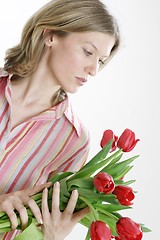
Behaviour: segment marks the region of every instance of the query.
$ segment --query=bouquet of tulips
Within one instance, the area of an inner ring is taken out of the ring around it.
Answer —
[[[131,170],[132,166],[131,163],[139,156],[134,156],[130,158],[123,160],[122,159],[123,154],[132,150],[140,139],[135,139],[135,134],[129,129],[125,129],[119,138],[115,136],[112,130],[106,130],[104,133],[100,144],[102,148],[99,153],[95,156],[77,172],[63,172],[55,174],[50,181],[54,184],[55,182],[59,181],[61,185],[60,202],[60,210],[63,211],[67,205],[71,192],[75,189],[77,189],[79,193],[79,197],[77,203],[75,211],[77,211],[88,206],[90,209],[90,213],[79,222],[89,229],[88,230],[85,240],[109,240],[113,239],[118,240],[141,240],[143,236],[143,232],[151,231],[143,225],[135,222],[131,219],[127,217],[124,217],[118,212],[125,209],[131,208],[132,202],[135,197],[133,189],[129,185],[134,182],[134,180],[126,181],[124,179],[126,174]],[[43,238],[41,231],[36,226],[37,223],[31,211],[28,208],[29,222],[29,226],[20,234],[14,239],[19,240],[31,239],[42,240]],[[11,230],[9,220],[6,214],[1,212],[0,215],[0,232],[6,232]],[[42,193],[41,192],[33,196],[33,198],[41,208]],[[48,204],[51,205],[52,187],[49,188]],[[18,229],[21,229],[20,224]]]

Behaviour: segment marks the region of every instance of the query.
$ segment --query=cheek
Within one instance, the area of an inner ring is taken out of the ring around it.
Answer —
[[[73,66],[77,68],[80,66],[82,66],[84,62],[84,57],[83,53],[81,49],[77,47],[78,48],[69,47],[67,48],[66,46],[65,51],[63,51],[62,59],[65,60],[65,64],[68,66],[69,65],[72,67]]]
[[[65,71],[65,72],[78,70],[80,71],[83,67],[85,63],[85,59],[82,51],[81,53],[80,50],[71,49],[66,47],[62,49],[60,49],[60,48],[52,53],[50,57],[50,67],[52,64],[52,70],[54,67],[54,70],[61,72],[61,71]]]
[[[80,66],[83,61],[82,62],[80,54],[74,52],[70,52],[70,53],[67,54],[69,55],[65,55],[63,59],[66,59],[66,65],[70,65],[72,67],[73,66],[77,68],[79,66]]]

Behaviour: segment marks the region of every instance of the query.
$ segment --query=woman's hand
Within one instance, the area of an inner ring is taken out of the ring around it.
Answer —
[[[52,210],[53,211],[49,212],[47,197],[48,199],[48,189],[44,189],[43,191],[42,200],[42,207],[43,225],[42,230],[44,234],[44,240],[64,240],[67,235],[71,232],[73,228],[77,223],[78,222],[89,213],[89,208],[86,208],[74,213],[73,213],[75,208],[78,197],[78,193],[77,190],[74,190],[71,195],[70,199],[66,208],[62,213],[59,208],[60,200],[60,185],[57,181],[54,185],[52,199]]]
[[[11,222],[12,229],[16,229],[16,228],[18,225],[18,220],[15,212],[13,211],[16,210],[17,210],[20,216],[21,224],[23,229],[27,226],[28,222],[28,215],[25,206],[27,206],[30,208],[34,215],[37,220],[38,223],[42,224],[42,215],[40,210],[38,206],[35,201],[31,198],[31,196],[43,190],[44,188],[49,187],[53,184],[49,183],[46,183],[38,186],[34,186],[34,187],[29,189],[18,191],[11,193],[0,195],[0,211],[6,212]]]

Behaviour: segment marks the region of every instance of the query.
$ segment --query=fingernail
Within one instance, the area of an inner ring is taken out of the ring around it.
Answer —
[[[73,194],[78,195],[78,190],[76,188],[74,191],[73,189]]]
[[[54,187],[59,187],[60,183],[58,181],[54,183]]]
[[[39,222],[39,224],[43,225],[43,221],[40,217]]]

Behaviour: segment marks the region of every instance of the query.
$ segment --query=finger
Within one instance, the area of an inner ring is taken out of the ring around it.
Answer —
[[[27,227],[28,221],[28,216],[26,208],[21,204],[20,203],[16,203],[15,208],[18,212],[20,217],[22,229],[25,229]]]
[[[78,222],[88,214],[90,213],[90,208],[88,207],[86,208],[85,208],[79,211],[75,212],[73,216],[73,220],[76,222]]]
[[[73,190],[71,196],[69,200],[66,208],[64,212],[68,214],[72,214],[73,213],[76,206],[76,205],[78,198],[78,191],[77,190]]]
[[[46,183],[43,183],[45,184],[35,186],[30,189],[27,190],[28,195],[31,196],[35,194],[44,190],[44,188],[48,188],[52,186],[52,183],[50,182]]]
[[[10,220],[12,229],[15,230],[17,228],[18,224],[18,220],[16,215],[14,211],[14,210],[8,208],[8,210],[6,210],[6,214],[7,214]]]
[[[42,215],[40,209],[35,201],[31,198],[30,197],[27,203],[27,204],[35,217],[38,223],[40,224],[44,223],[42,221]]]
[[[61,211],[59,210],[60,200],[60,183],[58,182],[57,181],[54,185],[53,189],[52,198],[52,214],[56,216],[56,214],[57,214]]]
[[[46,187],[43,191],[42,196],[42,215],[44,220],[47,219],[50,213],[49,214],[48,201],[48,190]]]

